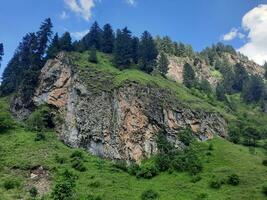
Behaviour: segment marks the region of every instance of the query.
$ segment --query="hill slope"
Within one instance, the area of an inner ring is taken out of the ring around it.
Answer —
[[[193,177],[186,173],[163,173],[149,180],[142,179],[138,179],[116,168],[108,161],[103,161],[100,159],[83,152],[84,160],[84,164],[87,170],[83,173],[72,169],[71,154],[76,151],[67,147],[57,140],[55,133],[51,132],[45,133],[46,137],[45,141],[35,141],[36,133],[27,131],[22,128],[18,127],[0,135],[1,160],[0,161],[0,194],[1,200],[29,199],[29,189],[34,186],[39,189],[44,191],[48,190],[45,199],[51,199],[49,195],[57,180],[60,180],[60,175],[66,168],[78,176],[75,189],[78,199],[89,199],[88,195],[98,196],[105,200],[121,200],[126,198],[130,200],[141,199],[141,195],[145,190],[152,189],[160,194],[160,199],[167,200],[216,199],[221,200],[230,199],[234,200],[265,199],[264,195],[261,191],[262,185],[267,178],[267,171],[266,167],[262,165],[262,161],[265,157],[261,149],[255,149],[253,153],[246,147],[235,145],[217,137],[209,142],[214,145],[214,150],[208,150],[208,142],[203,144],[196,148],[203,154],[202,159],[204,164],[203,171],[199,175],[202,179],[195,183],[192,182]],[[223,185],[220,189],[214,189],[210,188],[210,183],[214,176],[224,179],[233,172],[240,176],[240,184],[236,186]],[[15,188],[8,190],[3,186],[9,181],[15,182]],[[35,171],[38,166],[42,166],[45,170],[45,175],[39,174]],[[59,164],[59,158],[64,160],[63,164]],[[38,175],[36,178],[34,172]]]

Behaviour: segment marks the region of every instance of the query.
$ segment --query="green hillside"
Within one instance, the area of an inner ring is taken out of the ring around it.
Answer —
[[[145,190],[152,189],[159,193],[160,199],[166,200],[205,199],[231,199],[235,200],[258,199],[264,199],[266,198],[262,192],[262,186],[267,177],[267,167],[262,165],[262,160],[267,157],[260,148],[253,149],[253,154],[249,148],[233,144],[219,138],[210,141],[214,146],[214,150],[208,151],[208,143],[204,143],[200,149],[207,154],[201,158],[204,164],[203,172],[200,173],[201,180],[195,183],[192,182],[193,177],[187,173],[163,173],[149,180],[143,179],[138,179],[112,166],[111,162],[107,161],[103,161],[81,150],[85,159],[84,164],[87,170],[84,172],[78,172],[71,167],[70,156],[75,150],[67,147],[57,140],[56,134],[52,132],[45,133],[46,137],[46,141],[35,141],[36,133],[30,132],[20,127],[18,127],[0,135],[1,160],[0,163],[0,196],[2,200],[7,200],[20,199],[29,196],[29,190],[34,184],[30,185],[29,171],[36,166],[42,166],[49,171],[51,178],[51,189],[55,185],[61,173],[67,168],[77,176],[75,191],[77,195],[78,199],[91,199],[87,196],[92,195],[101,199],[111,200],[115,199],[122,200],[126,198],[130,200],[141,199],[141,195]],[[237,186],[224,185],[219,189],[211,189],[210,184],[214,176],[224,180],[229,175],[234,173],[240,177],[240,184]],[[14,188],[7,190],[4,185],[9,181],[15,182]],[[63,158],[64,164],[57,163],[57,158]],[[48,194],[44,199],[50,199]]]

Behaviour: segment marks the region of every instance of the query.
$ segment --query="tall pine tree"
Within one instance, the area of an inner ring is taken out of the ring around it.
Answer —
[[[61,38],[59,40],[59,44],[60,50],[65,51],[71,51],[73,50],[72,41],[71,37],[69,32],[65,32]]]
[[[115,43],[114,58],[115,63],[120,69],[124,69],[128,67],[131,63],[132,59],[132,42],[131,33],[126,26],[123,30],[119,30],[117,31],[117,35]]]
[[[102,51],[105,53],[112,53],[114,49],[114,44],[115,38],[114,33],[110,24],[106,24],[106,26],[105,24],[103,28],[102,43]]]
[[[90,31],[83,39],[84,42],[87,50],[90,50],[94,45],[97,50],[101,50],[102,43],[101,39],[102,41],[102,31],[97,22],[94,22],[90,29]]]
[[[158,69],[160,73],[164,76],[168,73],[169,60],[168,59],[165,53],[161,52],[159,57],[158,64]]]
[[[183,82],[186,87],[190,88],[194,87],[196,82],[196,78],[195,73],[191,65],[187,63],[184,65],[183,76]]]
[[[47,47],[48,47],[48,43],[49,43],[53,34],[52,28],[53,26],[50,18],[48,18],[44,20],[44,21],[41,25],[39,31],[37,33],[37,52],[36,52],[39,57],[40,61],[40,63],[38,64],[41,68],[44,63],[42,62],[43,60],[43,56],[45,55]]]
[[[49,47],[48,46],[47,54],[47,58],[50,59],[54,58],[60,50],[59,38],[58,33],[56,33]]]
[[[145,31],[142,35],[140,43],[140,47],[139,49],[140,55],[140,59],[139,66],[141,70],[147,72],[147,73],[151,73],[156,65],[156,61],[158,53],[157,49],[152,36],[151,35],[148,31]]]
[[[132,42],[132,60],[134,64],[138,64],[139,56],[139,39],[137,37],[133,37]]]
[[[3,43],[0,43],[0,66],[1,68],[1,64],[2,58],[4,54],[4,48]]]

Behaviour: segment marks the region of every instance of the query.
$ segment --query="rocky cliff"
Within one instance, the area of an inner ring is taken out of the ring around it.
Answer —
[[[55,108],[63,119],[63,123],[58,123],[56,128],[60,135],[60,138],[67,144],[73,147],[81,147],[85,148],[90,152],[99,156],[114,159],[121,159],[139,162],[157,152],[157,146],[156,142],[157,136],[160,131],[164,132],[169,140],[178,148],[182,148],[183,146],[179,139],[179,132],[185,128],[190,128],[200,140],[205,140],[211,138],[215,135],[226,136],[227,134],[226,122],[219,114],[202,110],[194,110],[183,105],[175,95],[169,91],[158,87],[138,84],[137,82],[129,81],[120,86],[112,86],[112,77],[107,76],[106,80],[102,80],[94,75],[97,73],[91,66],[81,69],[73,64],[63,52],[55,60],[49,60],[41,71],[40,80],[33,100],[36,106],[46,103]],[[89,80],[91,84],[86,83],[84,77]]]
[[[182,83],[183,81],[183,68],[186,63],[189,63],[194,68],[197,78],[201,80],[201,79],[208,80],[211,85],[215,86],[220,82],[222,77],[218,76],[218,70],[217,73],[213,66],[209,66],[206,61],[200,58],[201,57],[196,58],[190,57],[183,57],[169,56],[169,70],[167,76],[171,79],[175,80],[177,82]],[[218,59],[227,63],[231,66],[234,66],[239,63],[240,65],[244,67],[249,74],[257,75],[261,77],[263,77],[265,71],[263,67],[259,65],[245,57],[239,54],[233,54],[225,52],[221,53],[220,57]]]

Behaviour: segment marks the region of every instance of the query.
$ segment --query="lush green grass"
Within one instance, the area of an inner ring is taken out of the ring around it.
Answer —
[[[267,168],[262,165],[262,160],[266,157],[261,149],[255,149],[253,155],[248,148],[230,143],[222,139],[216,138],[212,141],[214,148],[210,155],[205,155],[208,150],[208,145],[204,142],[198,149],[203,153],[202,160],[204,164],[203,172],[199,175],[203,178],[197,183],[191,183],[192,177],[186,173],[163,173],[150,180],[138,179],[128,174],[113,167],[111,162],[102,160],[84,152],[86,171],[82,172],[74,171],[71,166],[70,156],[75,150],[67,147],[58,140],[54,132],[50,132],[46,133],[46,140],[37,142],[35,140],[36,133],[26,131],[20,127],[0,135],[0,147],[1,151],[0,164],[0,200],[6,200],[17,199],[20,197],[28,197],[29,194],[26,188],[28,177],[29,169],[35,166],[41,165],[48,169],[51,174],[53,185],[61,172],[65,169],[73,170],[78,177],[76,189],[79,199],[85,199],[88,194],[96,195],[108,200],[116,199],[121,200],[127,199],[132,200],[140,199],[141,193],[146,190],[151,189],[157,191],[160,195],[160,199],[167,200],[177,200],[196,199],[199,195],[205,194],[209,197],[205,199],[231,199],[235,200],[258,199],[266,199],[261,192],[261,186],[267,179]],[[233,173],[239,174],[241,180],[240,185],[236,186],[223,185],[221,189],[210,189],[209,184],[213,175],[224,178]],[[3,186],[3,182],[8,179],[19,181],[19,185],[16,189],[6,190]],[[65,158],[66,162],[63,165],[56,162],[56,156]],[[48,194],[45,199],[50,199]]]

